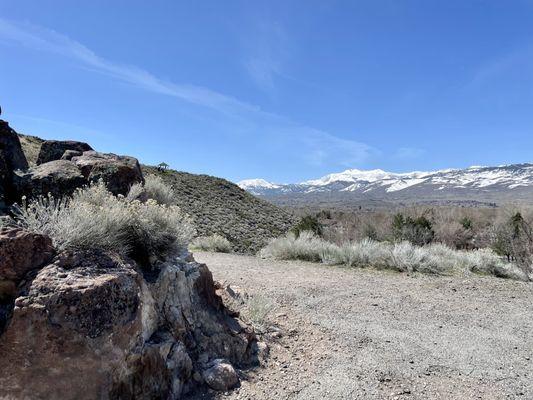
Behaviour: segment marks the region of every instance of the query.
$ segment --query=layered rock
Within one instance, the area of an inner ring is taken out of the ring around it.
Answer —
[[[14,170],[24,170],[28,168],[28,163],[22,150],[19,138],[16,132],[10,128],[8,123],[6,121],[0,120],[0,209],[5,207],[8,202],[12,200],[13,196],[12,187],[12,176]]]
[[[202,382],[204,377],[219,389],[226,383],[228,388],[236,384],[236,374],[232,374],[229,362],[240,367],[254,362],[255,337],[252,330],[241,322],[231,317],[214,291],[212,276],[207,267],[184,257],[159,265],[159,273],[147,281],[140,269],[131,261],[123,260],[116,256],[99,252],[63,253],[39,271],[33,279],[20,287],[11,319],[4,334],[0,336],[0,387],[7,398],[46,398],[79,399],[112,398],[129,399],[178,398]]]
[[[52,161],[61,159],[67,151],[73,151],[79,154],[81,154],[86,151],[90,151],[94,149],[88,144],[83,142],[73,141],[68,141],[46,140],[41,145],[40,151],[37,160],[37,164],[41,164],[46,163]]]

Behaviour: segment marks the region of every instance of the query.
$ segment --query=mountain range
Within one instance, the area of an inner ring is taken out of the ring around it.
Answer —
[[[255,195],[267,198],[276,203],[283,204],[328,203],[349,203],[354,201],[397,202],[411,203],[428,202],[457,203],[473,202],[478,203],[499,203],[512,201],[533,202],[533,163],[525,163],[492,167],[474,166],[464,169],[450,169],[427,172],[418,171],[403,173],[386,172],[380,169],[370,170],[349,169],[339,173],[330,174],[318,179],[292,184],[281,184],[269,182],[263,179],[249,179],[238,182],[239,186]]]

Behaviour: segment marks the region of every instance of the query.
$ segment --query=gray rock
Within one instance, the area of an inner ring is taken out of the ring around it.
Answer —
[[[40,151],[37,160],[37,164],[41,164],[56,160],[62,159],[66,151],[75,151],[81,154],[85,151],[90,151],[94,149],[88,144],[83,142],[73,141],[68,141],[46,140],[41,145]]]
[[[4,208],[7,204],[11,202],[15,196],[12,190],[12,184],[13,172],[16,170],[24,170],[28,168],[28,164],[25,156],[22,150],[19,138],[17,134],[9,125],[6,121],[0,120],[0,209]]]
[[[61,157],[62,160],[70,160],[74,157],[83,155],[81,151],[71,150],[66,150],[62,156]]]
[[[238,375],[235,370],[231,364],[221,359],[216,359],[211,363],[211,367],[207,369],[203,373],[203,377],[208,386],[215,390],[220,391],[226,391],[233,388],[238,385],[239,381]]]
[[[109,190],[116,195],[119,194],[125,195],[134,183],[143,183],[144,179],[137,158],[126,156],[120,156],[113,154],[106,154],[93,151],[88,151],[79,156],[72,157],[72,160],[80,169],[84,177],[89,181],[94,182],[102,179],[106,184]]]
[[[58,198],[72,194],[78,188],[87,184],[87,181],[77,166],[73,162],[66,160],[57,160],[35,166],[25,172],[19,171],[14,174],[14,186],[19,200],[23,195],[29,198],[34,198],[41,195],[45,196],[49,193]]]

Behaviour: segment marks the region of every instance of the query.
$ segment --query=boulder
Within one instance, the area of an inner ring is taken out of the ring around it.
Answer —
[[[81,151],[71,150],[66,150],[62,156],[61,159],[64,160],[70,160],[74,157],[83,155]]]
[[[0,334],[2,333],[11,315],[13,308],[13,302],[17,294],[17,289],[19,285],[26,277],[28,273],[41,267],[52,259],[54,252],[52,245],[51,239],[46,236],[23,230],[19,228],[0,228],[0,235]]]
[[[22,150],[19,138],[17,134],[9,125],[6,121],[0,120],[0,209],[4,208],[12,199],[14,196],[12,192],[12,181],[13,171],[18,170],[24,170],[28,168],[28,164],[25,156]]]
[[[38,165],[52,161],[61,159],[66,151],[74,151],[79,152],[79,155],[85,151],[89,151],[93,150],[89,144],[83,142],[73,141],[68,141],[46,140],[41,145],[40,151],[37,160]]]
[[[0,281],[5,280],[14,281],[17,285],[29,271],[40,267],[52,259],[54,252],[51,239],[47,236],[28,231],[21,228],[0,228]]]
[[[6,398],[117,399],[177,399],[200,384],[202,375],[208,377],[215,387],[231,387],[235,385],[235,377],[225,363],[243,366],[255,362],[253,352],[255,337],[251,328],[245,326],[237,333],[230,325],[231,318],[215,293],[211,274],[207,268],[185,256],[159,265],[159,273],[148,280],[133,262],[121,259],[116,255],[94,252],[62,253],[50,264],[41,269],[32,281],[23,286],[16,301],[11,320],[0,340],[0,385]],[[223,364],[213,361],[220,359],[229,360]]]
[[[49,193],[57,198],[71,194],[78,188],[87,184],[87,181],[77,166],[73,162],[66,160],[57,160],[35,166],[24,172],[20,171],[16,172],[14,176],[14,185],[17,195],[17,200],[24,196],[30,198],[34,198],[40,195],[46,196]]]
[[[120,156],[113,154],[106,154],[93,151],[86,151],[80,156],[73,157],[72,160],[80,169],[83,175],[88,181],[93,182],[102,179],[106,184],[109,190],[116,195],[120,194],[126,195],[130,187],[135,183],[145,183],[138,160],[136,158],[127,156]]]
[[[210,367],[204,371],[203,378],[209,387],[218,391],[226,391],[233,388],[238,385],[239,379],[235,370],[231,364],[221,359],[212,360]]]

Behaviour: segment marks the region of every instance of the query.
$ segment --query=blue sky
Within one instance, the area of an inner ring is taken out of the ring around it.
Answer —
[[[4,117],[18,131],[47,138],[85,140],[99,150],[137,156],[143,163],[154,164],[164,160],[175,169],[220,176],[233,180],[260,177],[277,182],[297,182],[349,168],[378,168],[398,172],[533,161],[533,0],[478,0],[258,1],[50,1],[0,1],[0,101]]]

